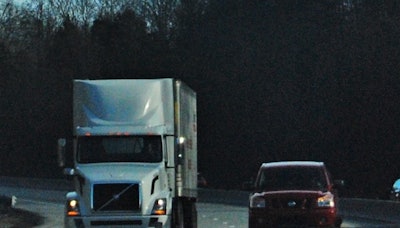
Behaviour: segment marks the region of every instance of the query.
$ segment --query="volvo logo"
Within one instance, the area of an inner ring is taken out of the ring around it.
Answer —
[[[296,206],[296,202],[294,201],[289,201],[287,205],[290,207],[295,207]]]

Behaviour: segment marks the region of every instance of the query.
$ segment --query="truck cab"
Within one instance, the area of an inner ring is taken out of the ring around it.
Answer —
[[[73,129],[71,160],[72,167],[64,167],[64,173],[73,179],[74,191],[67,193],[65,209],[65,227],[197,227],[197,214],[195,205],[197,194],[197,146],[195,93],[178,79],[133,79],[131,80],[74,80]],[[62,138],[59,142],[59,151],[60,165],[65,166],[67,141]]]

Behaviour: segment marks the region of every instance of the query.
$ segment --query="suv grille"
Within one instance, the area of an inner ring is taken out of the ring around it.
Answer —
[[[282,209],[280,208],[287,209],[309,209],[313,207],[313,202],[315,202],[316,201],[312,199],[314,198],[298,198],[294,199],[290,198],[274,198],[272,199],[267,199],[267,206],[272,209]]]
[[[120,184],[95,184],[93,187],[93,209],[96,211],[135,211],[140,209],[139,192],[139,185],[135,183],[126,183]]]

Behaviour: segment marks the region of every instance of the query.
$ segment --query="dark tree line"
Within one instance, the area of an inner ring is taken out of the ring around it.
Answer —
[[[77,78],[143,78],[174,77],[183,79],[197,91],[199,116],[199,168],[213,186],[224,188],[239,187],[241,183],[254,175],[261,162],[280,160],[320,160],[326,162],[335,177],[346,179],[354,195],[381,197],[396,177],[400,177],[398,157],[400,130],[399,79],[400,39],[400,3],[395,0],[263,0],[255,1],[231,0],[205,1],[197,0],[169,1],[156,1],[141,5],[134,1],[117,1],[118,5],[110,5],[113,1],[98,1],[84,5],[63,5],[64,1],[37,0],[28,5],[14,5],[11,1],[0,4],[0,105],[1,128],[0,151],[0,175],[17,175],[47,177],[62,176],[56,166],[56,139],[71,134],[71,80]]]

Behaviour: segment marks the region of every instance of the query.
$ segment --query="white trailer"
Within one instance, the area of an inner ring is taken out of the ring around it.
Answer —
[[[64,173],[73,176],[74,191],[66,194],[65,227],[197,227],[197,214],[195,204],[197,196],[197,138],[196,93],[180,80],[167,78],[163,79],[87,80],[73,80],[73,136],[72,167],[66,168],[66,139],[59,139],[59,162],[64,168]]]

